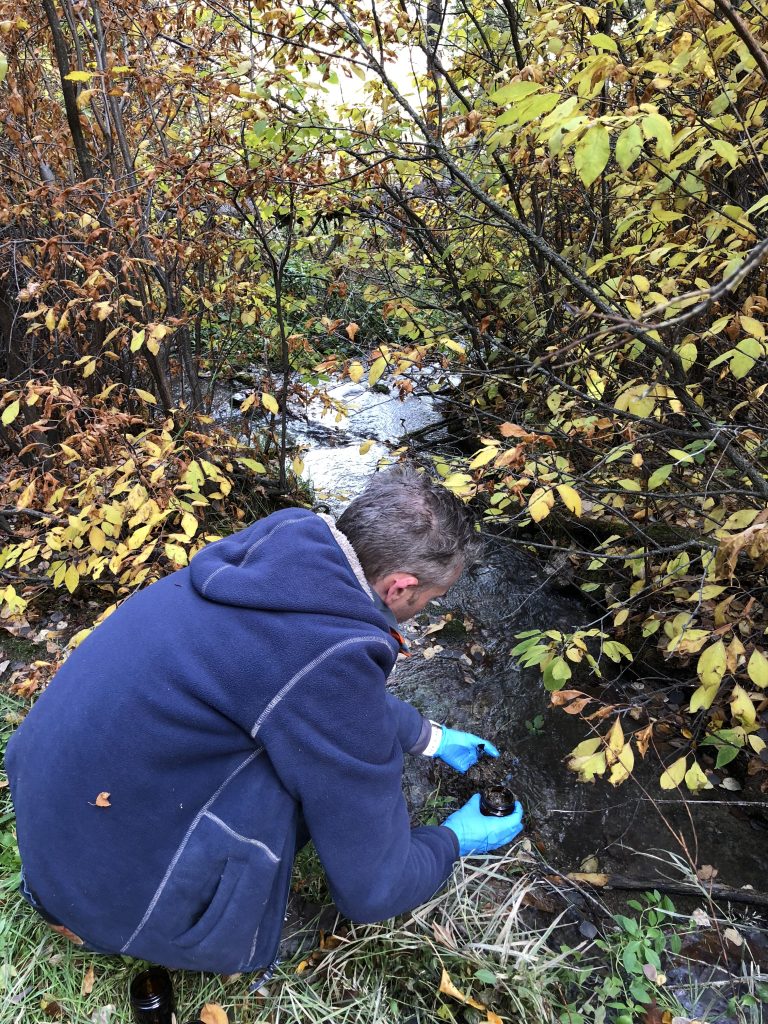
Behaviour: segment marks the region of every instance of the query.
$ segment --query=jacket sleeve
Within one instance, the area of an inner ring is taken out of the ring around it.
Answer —
[[[388,692],[386,696],[387,702],[390,712],[395,718],[397,735],[402,751],[408,753],[420,753],[428,741],[431,730],[430,724],[413,705],[398,698]]]
[[[402,752],[397,711],[386,695],[385,679],[391,660],[388,642],[357,636],[337,645],[313,660],[313,667],[273,708],[260,727],[260,738],[284,786],[298,802],[328,879],[335,902],[344,915],[358,921],[379,921],[404,912],[429,899],[449,875],[459,850],[453,831],[436,825],[412,829],[402,790]]]

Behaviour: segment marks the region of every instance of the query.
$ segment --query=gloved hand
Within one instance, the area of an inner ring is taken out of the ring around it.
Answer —
[[[499,752],[493,744],[473,734],[451,729],[442,725],[443,734],[439,745],[434,755],[459,772],[464,773],[479,760],[480,752],[477,745],[482,744],[484,748],[483,752],[495,757],[499,757]]]
[[[461,857],[473,853],[485,853],[511,842],[523,829],[523,812],[520,803],[516,801],[514,813],[503,817],[486,816],[480,812],[480,794],[474,794],[466,804],[447,818],[442,825],[452,830],[458,837]]]

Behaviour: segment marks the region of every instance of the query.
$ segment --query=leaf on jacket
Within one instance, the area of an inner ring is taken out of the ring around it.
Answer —
[[[93,803],[93,806],[102,807],[110,807],[111,803],[109,799],[110,793],[106,791],[102,791],[97,795],[96,799]]]

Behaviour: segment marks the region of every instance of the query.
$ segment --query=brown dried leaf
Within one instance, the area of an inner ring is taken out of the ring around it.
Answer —
[[[359,325],[355,322],[350,322],[345,329],[347,334],[350,341],[354,342],[356,336],[360,329]]]
[[[90,995],[93,989],[95,981],[95,973],[93,964],[91,964],[85,972],[81,985],[81,995],[84,996]]]
[[[560,706],[577,697],[584,697],[583,691],[564,689],[550,693],[550,702],[552,706]]]
[[[106,791],[102,791],[97,795],[96,799],[93,804],[93,806],[102,807],[110,807],[111,803],[109,799],[110,793]]]
[[[229,1024],[228,1019],[228,1015],[221,1005],[216,1003],[206,1003],[200,1012],[199,1019],[206,1024]]]
[[[588,696],[574,701],[561,709],[567,714],[572,715],[579,714],[591,700]]]
[[[652,736],[654,724],[651,723],[647,726],[633,734],[633,738],[635,741],[638,752],[642,758],[647,752]]]
[[[711,865],[704,865],[698,869],[696,873],[699,880],[703,882],[713,881],[719,873],[718,870]]]

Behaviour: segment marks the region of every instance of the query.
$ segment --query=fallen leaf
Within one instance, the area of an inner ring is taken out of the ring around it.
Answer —
[[[610,876],[605,873],[579,872],[569,872],[567,878],[593,885],[599,887],[603,887],[609,884]]]
[[[95,973],[93,964],[91,964],[86,971],[81,984],[81,996],[86,996],[92,993],[95,981]]]
[[[359,325],[355,322],[350,322],[345,329],[347,334],[350,341],[354,342],[356,336],[360,329]]]
[[[718,875],[718,870],[711,865],[704,865],[698,869],[696,873],[699,880],[704,882],[711,881]]]
[[[743,941],[741,935],[737,932],[735,928],[729,927],[723,931],[723,938],[728,942],[729,942],[737,948],[742,947]]]
[[[711,921],[709,916],[702,908],[696,908],[692,914],[692,921],[701,928],[709,928],[711,925]]]
[[[101,791],[97,796],[95,802],[91,805],[99,807],[110,807],[111,803],[109,799],[110,793],[106,791]]]
[[[597,872],[599,868],[599,863],[598,858],[594,855],[589,855],[580,863],[579,868],[580,872],[592,873]]]
[[[447,971],[443,967],[439,991],[440,993],[448,995],[463,1003],[480,1010],[485,1010],[486,1008],[484,1004],[466,995],[457,988],[452,981]],[[207,1022],[207,1024],[217,1024],[217,1022]]]
[[[221,1005],[214,1003],[206,1003],[200,1012],[199,1019],[206,1024],[228,1024],[228,1015]]]

